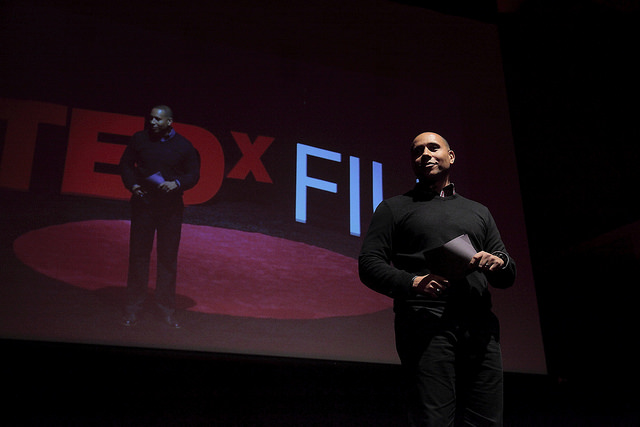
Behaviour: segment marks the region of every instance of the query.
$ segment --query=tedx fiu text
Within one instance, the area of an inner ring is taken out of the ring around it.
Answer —
[[[131,195],[123,186],[119,175],[97,172],[95,164],[117,165],[124,149],[122,144],[100,142],[100,134],[107,134],[129,136],[144,127],[144,117],[74,108],[50,103],[0,98],[0,120],[6,121],[6,131],[2,156],[0,160],[0,187],[17,190],[28,191],[31,177],[38,130],[40,123],[68,127],[69,132],[61,193],[90,196],[113,199],[128,199]],[[201,177],[199,183],[185,194],[185,203],[191,205],[204,203],[213,198],[219,190],[224,179],[245,179],[251,173],[257,182],[272,183],[267,167],[262,163],[262,156],[275,141],[275,137],[259,136],[252,140],[246,133],[231,131],[231,135],[243,155],[225,176],[224,152],[219,140],[206,129],[188,124],[174,123],[176,130],[190,140],[201,155]],[[344,157],[341,153],[303,144],[297,144],[296,150],[295,221],[302,223],[307,222],[307,196],[309,188],[334,193],[347,191],[349,195],[349,233],[358,237],[361,233],[360,214],[360,158],[352,156]],[[339,188],[337,183],[309,176],[307,168],[308,157],[315,157],[326,161],[343,163],[349,171],[348,188]],[[372,162],[371,167],[373,203],[373,209],[382,199],[382,163]]]

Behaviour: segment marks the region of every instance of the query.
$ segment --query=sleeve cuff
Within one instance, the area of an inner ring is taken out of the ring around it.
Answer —
[[[500,268],[502,269],[504,269],[509,265],[510,261],[510,258],[507,253],[506,253],[502,251],[495,251],[491,253],[491,254],[500,258],[504,261],[504,265]]]

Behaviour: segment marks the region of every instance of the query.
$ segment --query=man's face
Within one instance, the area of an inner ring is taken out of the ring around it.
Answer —
[[[446,141],[440,135],[430,132],[419,134],[414,140],[411,149],[413,171],[420,180],[434,181],[448,176],[448,172],[455,159],[455,154],[449,147]]]
[[[172,124],[172,118],[168,116],[166,111],[161,109],[154,108],[151,112],[149,117],[149,121],[150,129],[154,134],[161,135],[165,135],[169,130]]]

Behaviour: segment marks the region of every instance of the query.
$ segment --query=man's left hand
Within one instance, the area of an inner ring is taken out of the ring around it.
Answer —
[[[496,256],[484,251],[481,251],[474,255],[471,260],[470,265],[472,269],[483,271],[496,271],[501,269],[504,265],[504,261],[500,257]]]
[[[166,181],[162,183],[158,186],[158,190],[168,193],[175,190],[179,188],[179,185],[175,182],[177,181]]]

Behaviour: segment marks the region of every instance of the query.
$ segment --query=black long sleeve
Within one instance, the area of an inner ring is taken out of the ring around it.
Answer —
[[[167,141],[156,141],[151,139],[147,131],[140,131],[133,135],[120,160],[121,177],[126,188],[131,189],[135,184],[145,186],[144,177],[160,172],[165,180],[169,181],[178,180],[180,184],[180,193],[197,185],[200,175],[200,158],[198,152],[187,139],[178,134]]]
[[[359,272],[361,280],[365,285],[376,291],[398,300],[442,307],[448,303],[455,303],[463,300],[467,303],[477,300],[479,305],[490,307],[489,284],[498,288],[507,288],[515,282],[516,263],[511,257],[505,269],[489,273],[473,272],[452,284],[451,289],[440,300],[432,300],[411,294],[411,279],[417,275],[425,275],[432,272],[429,267],[428,252],[463,234],[467,234],[475,250],[490,252],[500,251],[508,255],[493,218],[485,206],[458,195],[446,197],[420,197],[416,191],[385,200],[377,208],[364,239],[359,259]]]

